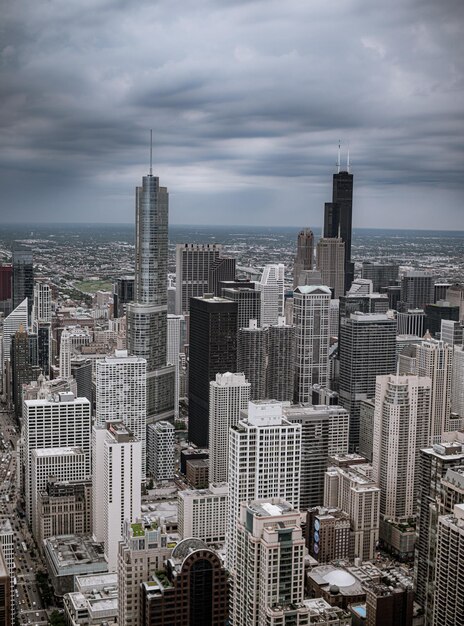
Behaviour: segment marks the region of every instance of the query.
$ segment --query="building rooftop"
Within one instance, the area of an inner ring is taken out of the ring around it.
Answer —
[[[253,501],[248,504],[248,509],[260,517],[272,517],[284,515],[294,511],[294,509],[291,504],[280,498],[276,498],[269,500],[257,500]]]
[[[68,456],[72,456],[83,455],[84,451],[79,447],[64,447],[60,448],[40,448],[32,450],[34,455],[38,457]]]
[[[103,544],[95,541],[90,535],[64,535],[60,536],[50,537],[44,541],[44,545],[48,563],[53,566],[54,571],[57,576],[75,573],[85,573],[92,570],[102,572],[107,572],[107,563],[104,554]]]

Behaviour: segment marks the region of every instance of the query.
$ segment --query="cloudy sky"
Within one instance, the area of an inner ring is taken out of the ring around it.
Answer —
[[[321,225],[324,201],[329,201],[338,142],[342,140],[342,159],[349,144],[355,183],[354,223],[358,226],[464,229],[464,106],[464,2],[457,0],[207,0],[20,0],[2,3],[0,26],[0,215],[3,221],[60,222],[70,221],[131,222],[134,218],[134,189],[148,169],[150,127],[154,135],[154,171],[170,190],[170,218],[173,223],[226,224]]]

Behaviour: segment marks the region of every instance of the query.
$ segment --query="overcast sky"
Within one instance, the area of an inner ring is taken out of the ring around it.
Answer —
[[[149,168],[149,128],[154,134],[154,172],[170,191],[170,220],[174,223],[222,224],[321,225],[324,201],[329,201],[339,138],[344,160],[348,144],[355,183],[354,222],[355,226],[464,229],[464,108],[464,2],[458,0],[208,0],[19,0],[2,3],[0,26],[0,214],[3,221],[60,222],[72,221],[127,222],[134,221],[134,189]]]

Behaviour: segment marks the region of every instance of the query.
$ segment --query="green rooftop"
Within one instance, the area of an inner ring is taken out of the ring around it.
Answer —
[[[132,523],[131,526],[133,532],[133,536],[135,537],[139,537],[144,536],[145,532],[143,525],[140,523]]]

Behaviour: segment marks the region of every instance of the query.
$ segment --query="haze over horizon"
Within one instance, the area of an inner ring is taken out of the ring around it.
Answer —
[[[324,202],[330,201],[338,142],[342,140],[342,165],[349,145],[354,179],[353,227],[457,230],[463,227],[464,148],[462,139],[464,88],[462,21],[464,5],[457,0],[410,0],[370,6],[360,0],[348,0],[335,8],[322,1],[290,0],[283,5],[275,0],[203,0],[191,6],[175,1],[127,3],[113,0],[84,0],[80,3],[26,2],[3,7],[3,41],[0,51],[1,108],[0,207],[3,222],[61,222],[132,223],[134,219],[134,189],[148,171],[150,127],[154,132],[154,172],[170,193],[170,221],[176,224],[278,226],[285,222],[301,226],[322,223]]]

